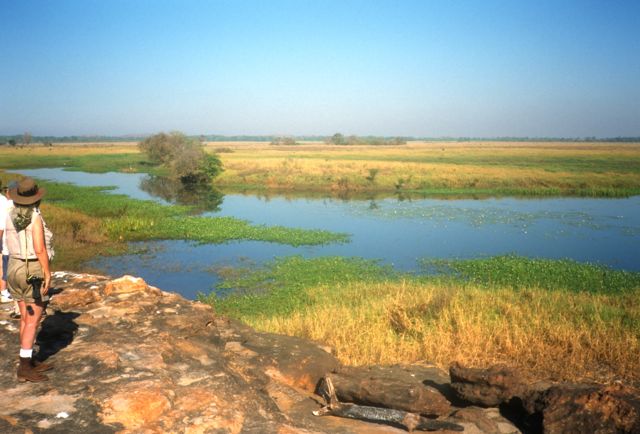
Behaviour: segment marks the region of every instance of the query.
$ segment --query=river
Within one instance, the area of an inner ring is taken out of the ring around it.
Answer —
[[[577,261],[598,263],[619,269],[640,271],[638,248],[640,240],[640,196],[618,199],[572,198],[502,198],[445,200],[429,198],[408,200],[396,197],[366,200],[326,198],[287,198],[283,196],[264,197],[256,195],[226,194],[204,216],[232,216],[259,224],[274,225],[345,232],[351,235],[350,243],[295,247],[272,243],[249,241],[202,245],[186,241],[151,241],[134,244],[136,254],[113,257],[100,257],[91,261],[90,265],[114,276],[129,274],[140,276],[153,285],[194,298],[198,292],[207,293],[215,288],[220,268],[241,265],[252,266],[280,256],[297,255],[308,257],[331,255],[375,259],[407,272],[417,272],[420,268],[419,260],[425,258],[477,258],[511,253],[528,257],[569,258]],[[158,197],[145,183],[146,175],[114,173],[94,174],[53,169],[31,169],[16,171],[36,178],[87,186],[114,186],[113,192],[144,200],[155,200],[165,204],[173,201],[165,195]]]

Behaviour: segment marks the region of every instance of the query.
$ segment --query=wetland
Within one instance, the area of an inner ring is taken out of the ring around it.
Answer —
[[[116,276],[132,273],[161,288],[212,304],[219,313],[235,317],[260,330],[306,337],[332,345],[341,361],[348,364],[403,363],[427,360],[444,367],[454,360],[470,364],[505,363],[547,378],[639,381],[640,321],[640,266],[636,249],[640,238],[640,147],[636,145],[527,145],[449,144],[451,157],[437,161],[442,144],[382,149],[336,149],[311,144],[294,149],[256,144],[226,144],[221,157],[226,171],[212,185],[202,189],[186,188],[163,177],[162,171],[144,162],[133,146],[35,148],[2,151],[2,183],[21,174],[37,177],[49,192],[42,209],[57,238],[56,269],[91,270]]]
[[[138,201],[148,201],[167,206],[179,201],[182,206],[193,205],[200,219],[211,217],[235,218],[263,227],[280,227],[349,235],[315,245],[257,240],[226,240],[221,245],[181,239],[139,240],[131,246],[134,253],[120,256],[100,256],[89,261],[88,265],[110,275],[129,274],[140,276],[155,286],[178,292],[191,299],[199,292],[207,294],[220,282],[219,272],[232,267],[263,264],[278,257],[299,255],[306,258],[325,256],[356,257],[373,260],[401,271],[420,273],[425,260],[488,258],[492,256],[513,255],[536,258],[567,259],[604,265],[618,269],[640,271],[636,250],[640,240],[640,195],[629,198],[523,198],[449,199],[394,196],[373,198],[289,197],[283,195],[237,194],[213,193],[211,197],[195,192],[190,196],[149,175],[110,172],[98,174],[52,168],[20,170],[23,174],[40,179],[89,187],[109,187],[108,194],[119,194]]]

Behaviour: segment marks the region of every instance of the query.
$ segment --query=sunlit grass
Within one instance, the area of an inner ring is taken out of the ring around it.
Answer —
[[[8,147],[0,147],[1,169],[21,169],[30,168],[61,167],[70,170],[79,170],[96,173],[115,172],[154,172],[155,168],[146,163],[144,155],[139,153],[136,147],[130,145],[74,146],[56,144],[52,147],[32,146],[20,148]]]
[[[289,148],[253,145],[248,147],[236,146],[233,152],[222,155],[225,171],[216,183],[221,186],[285,190],[305,189],[314,191],[343,192],[381,191],[392,192],[422,192],[428,194],[556,195],[609,196],[622,196],[640,193],[640,148],[639,144],[511,143],[416,143],[398,147],[334,147],[318,144]]]
[[[310,338],[332,346],[343,363],[353,365],[407,363],[429,361],[445,368],[453,361],[479,366],[500,363],[523,369],[539,377],[571,380],[589,378],[602,381],[617,378],[640,382],[640,273],[630,273],[569,261],[546,261],[543,267],[534,267],[523,281],[519,276],[534,260],[514,257],[495,257],[490,274],[472,273],[473,279],[462,279],[458,276],[414,277],[399,275],[370,261],[340,258],[303,259],[295,257],[279,260],[259,270],[237,270],[226,278],[223,288],[240,288],[242,293],[221,298],[213,296],[201,298],[213,304],[218,312],[239,318],[260,330]],[[611,274],[609,284],[592,286],[595,272]],[[576,281],[570,285],[558,285],[558,275]],[[504,278],[499,282],[489,279],[496,274]],[[483,269],[486,265],[481,260],[477,268]],[[469,260],[465,262],[466,269],[472,268]]]
[[[563,195],[616,197],[640,194],[640,144],[547,142],[411,142],[404,146],[335,146],[309,142],[299,146],[272,146],[263,142],[213,142],[206,145],[209,152],[224,149],[220,156],[225,170],[215,183],[219,187],[259,191],[313,191],[333,194],[364,193],[419,193],[433,195]],[[4,168],[68,167],[93,172],[117,171],[140,172],[157,172],[157,168],[145,164],[134,143],[126,144],[85,145],[56,145],[52,147],[32,146],[23,148],[1,147],[0,154]]]

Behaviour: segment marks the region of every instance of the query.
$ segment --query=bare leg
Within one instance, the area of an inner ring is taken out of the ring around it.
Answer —
[[[22,342],[22,338],[26,322],[26,305],[23,299],[19,301],[17,301],[20,314],[20,335],[19,333],[20,338],[20,342]]]
[[[43,310],[43,305],[40,303],[26,303],[22,302],[24,309],[21,308],[21,326],[20,341],[21,349],[32,349],[35,339],[37,330]]]
[[[40,372],[51,368],[48,366],[44,366],[38,369],[32,357],[32,350],[43,309],[42,303],[26,303],[20,300],[19,305],[21,313],[20,332],[20,362],[17,373],[18,381],[22,382],[26,381],[37,382],[49,380],[47,376]]]

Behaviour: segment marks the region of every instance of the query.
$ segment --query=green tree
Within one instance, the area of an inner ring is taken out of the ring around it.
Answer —
[[[170,133],[160,133],[149,137],[138,144],[140,150],[146,154],[151,162],[162,165],[168,168],[172,179],[178,179],[184,183],[196,183],[210,181],[222,171],[222,164],[217,156],[207,154],[202,143],[198,139],[189,138],[179,131]]]
[[[222,162],[217,155],[213,154],[207,154],[204,163],[203,161],[202,169],[206,176],[212,179],[218,176],[223,170]]]
[[[344,136],[340,133],[335,133],[330,139],[330,143],[334,144],[335,145],[341,145],[345,144],[345,140]]]
[[[150,161],[157,164],[161,164],[169,162],[173,157],[176,150],[180,147],[182,142],[188,141],[188,138],[183,134],[179,132],[175,132],[167,133],[161,132],[145,139],[137,145],[142,152],[146,153]]]

